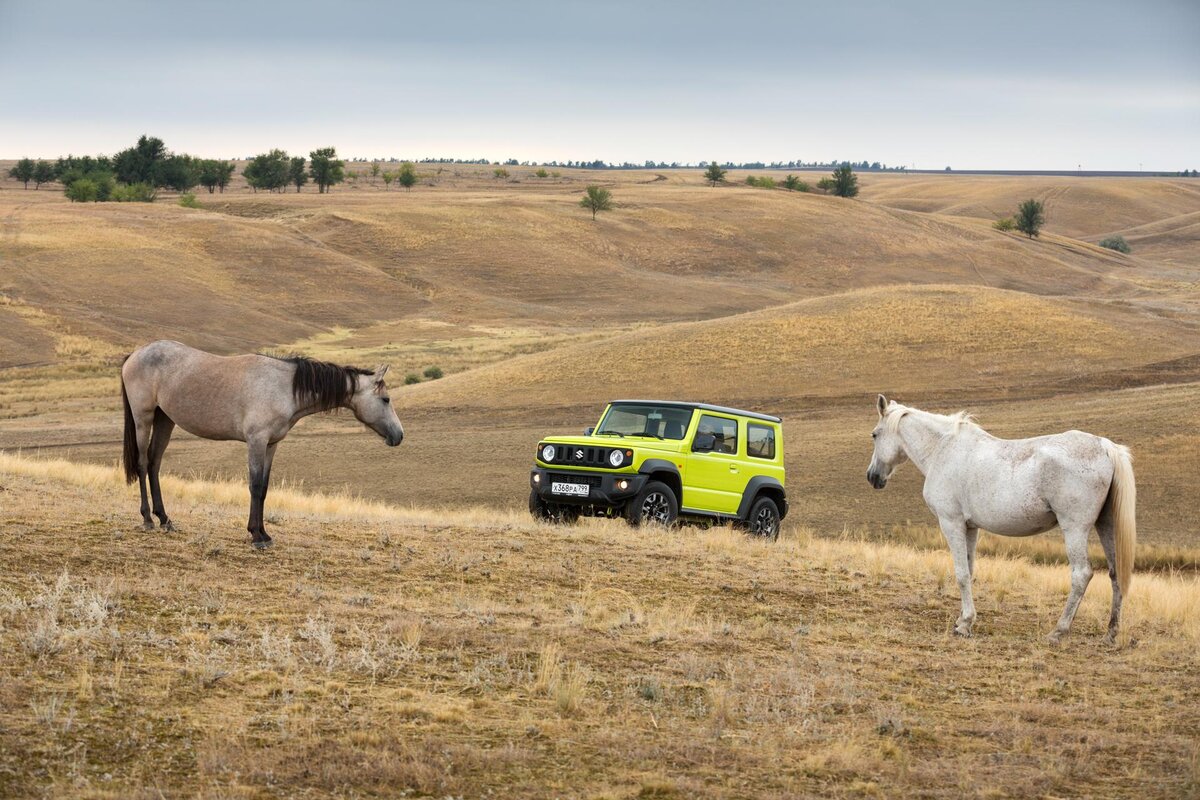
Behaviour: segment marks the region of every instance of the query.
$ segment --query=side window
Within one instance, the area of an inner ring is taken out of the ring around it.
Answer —
[[[697,431],[697,436],[704,434],[711,434],[714,438],[713,453],[736,454],[738,449],[737,434],[737,424],[736,420],[702,414]]]
[[[776,454],[775,431],[772,427],[753,423],[749,423],[747,433],[747,452],[749,456],[773,460]]]

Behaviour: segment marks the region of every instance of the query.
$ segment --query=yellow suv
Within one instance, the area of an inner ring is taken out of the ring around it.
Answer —
[[[538,445],[531,476],[530,512],[538,519],[571,524],[581,516],[623,517],[634,527],[650,521],[669,526],[680,517],[736,521],[756,535],[775,539],[787,510],[782,428],[780,417],[708,404],[667,401],[619,400],[607,405],[596,427],[587,429],[584,436],[556,436],[544,438]]]

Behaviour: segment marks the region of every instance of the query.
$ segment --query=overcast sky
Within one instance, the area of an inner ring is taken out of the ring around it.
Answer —
[[[298,153],[333,144],[343,156],[635,161],[874,160],[923,168],[1200,169],[1200,0],[1060,1],[1050,0],[819,2],[559,2],[442,0],[414,3],[343,0],[339,2],[0,0],[0,158],[107,152],[128,146],[143,132],[162,137],[173,151],[238,158],[276,146]]]

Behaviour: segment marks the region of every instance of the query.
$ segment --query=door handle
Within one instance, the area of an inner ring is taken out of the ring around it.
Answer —
[[[731,464],[729,468],[731,473],[735,473],[739,472],[737,465]]]

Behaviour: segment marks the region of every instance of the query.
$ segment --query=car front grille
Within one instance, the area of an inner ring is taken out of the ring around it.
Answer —
[[[608,460],[611,448],[591,446],[555,444],[555,460],[547,463],[594,467],[610,467]]]

